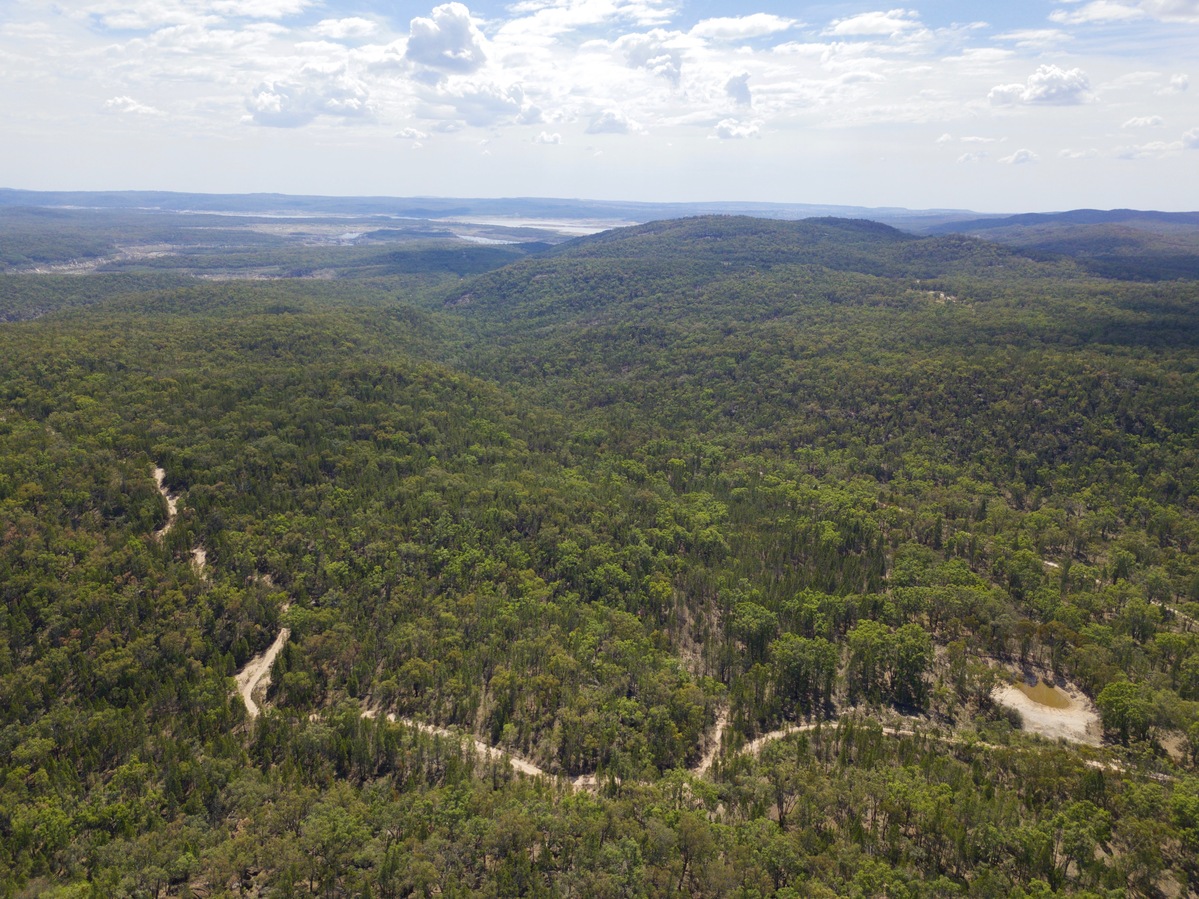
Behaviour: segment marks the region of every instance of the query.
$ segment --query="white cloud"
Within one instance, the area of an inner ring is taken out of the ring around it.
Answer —
[[[139,102],[128,96],[117,96],[106,101],[104,105],[106,110],[119,113],[143,115],[162,115],[162,111]]]
[[[1132,160],[1146,158],[1158,158],[1176,153],[1185,148],[1185,140],[1169,142],[1158,141],[1132,146],[1119,148],[1116,153],[1117,158]]]
[[[956,140],[963,144],[974,145],[981,145],[1002,142],[1002,138],[989,137],[974,135],[967,135],[957,138],[948,133],[943,133],[936,141],[937,144],[942,145],[951,143]]]
[[[737,105],[747,107],[752,105],[752,94],[748,84],[750,76],[748,73],[742,73],[731,77],[727,80],[724,87],[727,97]]]
[[[314,4],[314,0],[212,0],[211,7],[216,13],[230,17],[261,19],[281,19],[299,14]]]
[[[1055,65],[1043,65],[1022,84],[1010,84],[995,86],[988,94],[989,101],[995,105],[1030,104],[1057,105],[1073,105],[1083,103],[1090,97],[1088,77],[1080,68],[1065,70]]]
[[[519,85],[506,86],[490,81],[476,82],[455,80],[443,83],[436,90],[426,95],[428,106],[424,112],[425,118],[456,121],[475,127],[486,127],[498,124],[510,124],[518,121],[525,107],[524,93]]]
[[[885,12],[870,12],[836,20],[826,29],[825,34],[836,36],[862,36],[893,35],[921,27],[917,11],[912,10],[896,9]]]
[[[1070,25],[1089,24],[1108,24],[1128,21],[1145,17],[1145,12],[1136,6],[1114,0],[1094,0],[1073,11],[1057,10],[1050,14],[1050,20],[1057,23]]]
[[[1039,160],[1039,156],[1031,150],[1025,149],[1018,149],[1013,154],[999,159],[1000,163],[1012,165],[1019,165],[1035,163]]]
[[[258,125],[287,128],[303,126],[322,116],[346,119],[369,119],[373,114],[368,87],[343,68],[329,71],[309,67],[301,71],[297,80],[271,80],[262,82],[246,101],[250,121]]]
[[[411,20],[406,56],[410,61],[430,69],[455,73],[474,73],[486,62],[485,39],[473,22],[468,8],[456,1],[433,8],[430,18],[418,17]]]
[[[526,0],[508,7],[508,11],[515,17],[502,26],[497,36],[519,43],[544,43],[560,35],[606,25],[610,26],[626,22],[641,27],[652,27],[668,23],[676,11],[677,0]]]
[[[550,133],[542,130],[539,135],[533,139],[535,143],[547,145],[559,145],[562,141],[560,133]]]
[[[428,138],[428,134],[418,129],[410,127],[406,127],[397,132],[395,137],[399,139],[418,141],[423,140]]]
[[[1172,76],[1168,85],[1157,92],[1162,95],[1168,95],[1186,92],[1189,88],[1189,77],[1185,74],[1177,74]]]
[[[1121,127],[1123,129],[1153,127],[1159,127],[1164,125],[1164,119],[1158,115],[1134,117],[1124,122]]]
[[[681,77],[682,63],[682,52],[676,47],[669,46],[668,42],[671,36],[665,32],[656,30],[648,33],[625,35],[616,41],[615,48],[623,53],[629,65],[638,68],[642,68],[662,77],[677,85]]]
[[[1001,70],[1000,66],[1013,57],[1014,52],[1005,48],[989,47],[964,48],[959,55],[944,58],[941,62],[946,65],[953,66],[957,72],[988,74]]]
[[[587,128],[587,133],[596,134],[623,134],[638,133],[643,130],[640,125],[628,117],[621,110],[609,108],[593,117]]]
[[[1194,150],[1199,150],[1199,128],[1193,128],[1184,133],[1182,137],[1182,141],[1184,148]]]
[[[1093,148],[1084,150],[1064,149],[1058,152],[1059,158],[1076,160],[1079,159],[1091,159],[1098,158],[1100,154],[1096,149]]]
[[[715,126],[713,136],[719,139],[724,140],[755,138],[760,136],[761,125],[760,121],[744,122],[733,119],[724,119]]]
[[[707,40],[729,42],[743,41],[772,35],[791,29],[801,23],[796,20],[765,13],[755,13],[750,15],[735,17],[719,17],[702,20],[691,29],[690,35]]]
[[[88,4],[82,11],[91,25],[106,29],[125,31],[149,31],[165,26],[185,24],[202,25],[212,25],[221,23],[221,17],[210,10],[199,9],[173,0],[142,0],[138,2],[105,1]]]
[[[981,162],[988,158],[988,154],[985,152],[969,152],[962,155],[957,158],[957,163],[962,164],[967,164]]]
[[[1199,24],[1199,0],[1140,0],[1139,6],[1150,15],[1168,22],[1176,22],[1192,24]]]
[[[1042,50],[1059,45],[1069,39],[1069,34],[1059,29],[1017,29],[997,36],[997,40],[1011,41],[1018,47],[1022,49]]]
[[[316,24],[312,30],[319,35],[335,40],[356,39],[368,37],[377,30],[377,26],[373,21],[359,17],[351,17],[339,19],[325,19]]]
[[[1199,23],[1199,2],[1195,0],[1093,0],[1075,11],[1058,10],[1051,14],[1050,19],[1058,23],[1074,25],[1083,24],[1096,24],[1101,25],[1125,22],[1148,17],[1162,21],[1192,24]]]
[[[78,9],[90,24],[113,30],[148,31],[171,25],[213,25],[229,19],[278,20],[289,18],[303,12],[314,4],[314,0],[94,0]]]

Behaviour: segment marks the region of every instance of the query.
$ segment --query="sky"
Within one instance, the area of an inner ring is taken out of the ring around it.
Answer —
[[[779,0],[482,0],[436,4],[387,0],[0,0],[0,187],[53,190],[136,189],[378,196],[551,197],[654,201],[760,201],[1013,212],[1120,207],[1199,211],[1199,0],[929,0],[897,8],[871,2],[790,3]]]

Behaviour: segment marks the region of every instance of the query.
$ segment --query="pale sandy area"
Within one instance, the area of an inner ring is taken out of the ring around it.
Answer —
[[[254,692],[261,686],[265,687],[270,681],[270,669],[275,659],[290,636],[290,630],[283,627],[269,648],[264,652],[252,658],[242,670],[235,675],[238,692],[242,697],[250,718],[257,718],[260,710],[253,697]]]
[[[169,531],[173,525],[177,516],[178,497],[167,490],[165,486],[165,469],[156,466],[153,472],[157,488],[167,503],[168,509],[168,517],[166,523],[155,534],[156,539],[161,540]]]
[[[696,775],[702,777],[710,770],[721,749],[722,740],[728,724],[728,709],[723,709],[718,716],[710,744],[700,762],[693,770]]]
[[[1101,741],[1101,726],[1099,716],[1093,704],[1076,688],[1068,684],[1058,688],[1070,701],[1070,708],[1058,709],[1034,701],[1012,685],[1002,685],[993,690],[992,697],[996,702],[1021,714],[1025,731],[1053,739],[1062,739],[1072,742],[1098,746]]]

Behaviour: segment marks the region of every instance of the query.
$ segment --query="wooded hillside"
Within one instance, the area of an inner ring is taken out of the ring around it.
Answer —
[[[617,230],[548,249],[411,244],[394,251],[328,246],[313,251],[331,279],[198,280],[163,264],[129,264],[121,274],[0,274],[0,474],[0,889],[8,896],[1171,896],[1199,894],[1199,288],[1197,282],[1102,279],[1068,257],[1038,257],[965,236],[915,237],[872,222],[704,217]],[[1053,741],[1001,699],[1019,690],[1060,700],[1092,727]],[[278,651],[251,715],[236,679],[273,643]],[[285,275],[301,251],[263,246],[237,263]],[[87,233],[66,230],[60,241],[88,247]],[[53,243],[40,219],[30,241]]]

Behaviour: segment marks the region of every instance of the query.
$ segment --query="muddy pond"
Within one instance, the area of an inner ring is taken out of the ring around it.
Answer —
[[[1024,681],[1017,682],[1014,686],[1030,700],[1042,705],[1057,709],[1068,709],[1072,707],[1072,703],[1069,697],[1062,691],[1047,683],[1043,679],[1038,679],[1035,685],[1030,685]]]

